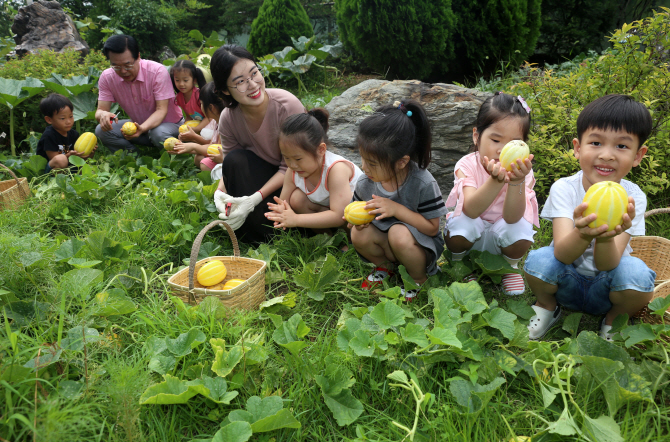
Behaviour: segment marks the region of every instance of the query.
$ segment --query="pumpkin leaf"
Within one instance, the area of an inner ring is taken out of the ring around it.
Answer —
[[[219,376],[224,377],[231,373],[235,366],[240,362],[244,355],[243,349],[239,346],[235,346],[230,349],[230,351],[226,351],[225,344],[225,340],[218,338],[211,338],[209,342],[212,346],[215,353],[215,358],[213,362],[211,370]]]
[[[308,334],[307,333],[311,330],[306,325],[299,314],[295,314],[287,321],[283,321],[276,329],[273,334],[273,340],[279,345],[288,349],[292,353],[296,355],[305,347],[308,345],[305,341],[299,340]]]
[[[192,329],[187,332],[180,335],[174,339],[166,338],[166,348],[176,357],[181,357],[190,354],[195,347],[206,341],[206,337],[202,331],[198,329]]]
[[[320,301],[324,299],[326,287],[333,284],[338,281],[340,276],[339,265],[335,257],[328,253],[325,260],[321,266],[317,266],[317,262],[312,262],[306,265],[302,273],[294,278],[294,282],[299,286],[307,289],[307,296],[315,300]]]

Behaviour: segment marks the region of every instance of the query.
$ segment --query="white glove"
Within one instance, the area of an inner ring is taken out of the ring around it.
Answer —
[[[263,198],[260,192],[256,192],[249,196],[233,198],[226,202],[232,202],[232,207],[229,216],[225,218],[225,211],[223,215],[219,215],[219,218],[224,220],[235,230],[243,225],[250,213],[254,210],[256,206],[262,202]]]
[[[217,210],[221,213],[225,215],[226,209],[226,204],[233,201],[234,197],[231,196],[217,189],[214,194],[214,200]]]

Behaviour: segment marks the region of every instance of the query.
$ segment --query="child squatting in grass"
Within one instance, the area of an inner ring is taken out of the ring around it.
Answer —
[[[92,158],[97,148],[97,143],[89,155],[84,155],[74,150],[74,145],[79,137],[79,133],[73,128],[74,124],[73,105],[68,98],[60,94],[53,93],[43,99],[40,103],[39,108],[49,126],[44,131],[38,143],[36,151],[37,154],[47,159],[47,164],[43,173],[47,173],[54,169],[62,169],[70,167],[69,160],[69,156],[74,155],[85,159]]]
[[[632,315],[648,304],[653,294],[655,274],[643,261],[630,255],[632,250],[629,244],[631,235],[645,235],[644,213],[647,204],[645,195],[637,185],[624,179],[631,169],[639,165],[648,149],[644,144],[652,129],[651,115],[644,105],[625,95],[608,95],[592,102],[583,109],[577,120],[577,138],[573,139],[574,155],[579,161],[581,171],[570,177],[560,179],[553,184],[541,216],[552,221],[553,239],[551,245],[530,252],[524,266],[527,282],[538,300],[532,307],[537,314],[531,318],[528,327],[531,339],[539,339],[555,324],[561,314],[561,306],[595,315],[605,315],[601,324],[600,337],[611,341],[613,335],[609,333],[613,319],[620,314]],[[588,204],[582,202],[586,192],[591,186],[602,181],[613,181],[622,185],[628,195],[627,213],[623,215],[623,223],[608,232],[608,225],[592,228],[587,225],[596,220],[597,214],[582,216]]]

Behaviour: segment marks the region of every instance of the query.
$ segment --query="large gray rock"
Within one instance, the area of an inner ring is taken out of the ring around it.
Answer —
[[[60,53],[69,48],[80,51],[83,58],[91,49],[81,37],[73,21],[62,9],[59,2],[40,0],[19,9],[11,29],[16,34],[14,38],[17,45],[15,49],[16,53],[21,56],[27,53],[34,53],[41,50],[52,50]]]
[[[414,99],[424,106],[432,128],[432,160],[429,170],[437,180],[445,198],[453,186],[453,175],[455,163],[468,152],[472,142],[472,129],[478,110],[485,99],[492,94],[443,83],[429,84],[414,80],[406,81],[367,80],[349,89],[325,106],[330,113],[330,128],[328,134],[332,147],[332,151],[345,157],[360,165],[360,158],[355,143],[358,127],[362,120],[371,114],[371,111],[382,105],[389,104],[397,100]]]

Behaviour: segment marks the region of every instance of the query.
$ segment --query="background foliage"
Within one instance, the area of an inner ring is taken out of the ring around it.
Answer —
[[[265,0],[259,11],[258,15],[251,25],[251,30],[247,47],[251,53],[257,56],[264,54],[272,53],[292,44],[291,37],[305,36],[310,37],[314,34],[313,29],[306,12],[298,0]]]

